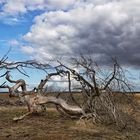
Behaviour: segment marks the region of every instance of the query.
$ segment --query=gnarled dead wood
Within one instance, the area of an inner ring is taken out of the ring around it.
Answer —
[[[58,98],[51,96],[48,97],[44,96],[39,96],[35,98],[36,101],[34,102],[38,105],[39,105],[51,103],[56,105],[63,109],[67,114],[72,115],[79,115],[79,116],[83,114],[84,114],[84,113],[83,109],[77,106],[73,106],[66,103],[66,101],[60,98]]]
[[[26,92],[26,84],[24,80],[23,79],[15,80],[17,81],[10,79],[10,75],[9,72],[10,74],[9,70],[6,75],[7,82],[8,81],[11,83],[15,83],[15,85],[11,87],[7,87],[9,88],[10,96],[14,96],[16,91],[16,89],[17,91],[19,87],[21,87],[22,91],[22,92]]]
[[[47,75],[45,79],[41,79],[41,80],[37,88],[38,93],[42,93],[43,91],[43,89],[45,85],[52,76],[55,76],[60,75],[60,72],[55,72],[57,73],[51,73]]]
[[[24,101],[25,101],[28,107],[28,110],[29,112],[19,117],[14,118],[13,120],[16,121],[23,119],[25,116],[26,118],[26,116],[38,111],[38,106],[51,103],[51,104],[55,104],[56,106],[61,108],[64,112],[70,116],[74,116],[81,117],[84,113],[83,109],[77,106],[73,106],[66,103],[66,101],[60,98],[58,98],[51,96],[48,97],[40,95],[37,95],[33,97],[31,97],[28,95],[22,95],[22,97],[19,97]]]
[[[15,92],[20,86],[22,89],[22,93],[24,94],[19,94],[20,101],[24,102],[24,104],[25,102],[28,108],[28,113],[27,113],[24,115],[20,117],[15,118],[14,120],[20,120],[24,118],[26,116],[34,112],[37,112],[38,110],[38,106],[50,103],[54,104],[60,107],[63,111],[72,116],[77,115],[75,116],[80,116],[85,113],[84,112],[83,109],[77,106],[73,106],[66,103],[66,101],[60,98],[58,98],[51,96],[47,97],[40,94],[36,94],[34,97],[30,97],[32,96],[26,94],[26,84],[24,80],[20,79],[15,81],[15,80],[10,79],[10,75],[9,72],[7,72],[6,77],[7,80],[12,83],[15,83],[15,85],[9,88],[9,91],[11,95],[15,94]],[[44,85],[48,80],[51,76],[57,75],[61,74],[58,72],[57,73],[53,73],[48,75],[42,84],[38,85],[42,88]]]

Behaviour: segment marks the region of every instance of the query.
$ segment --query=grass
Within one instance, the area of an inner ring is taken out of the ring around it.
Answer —
[[[18,140],[16,139],[25,140],[94,140],[139,140],[140,137],[139,130],[138,126],[140,122],[140,115],[138,111],[134,116],[133,115],[135,121],[130,123],[130,126],[122,131],[121,132],[115,129],[113,125],[112,126],[92,125],[88,122],[75,120],[61,116],[55,109],[56,108],[49,108],[47,112],[43,114],[37,115],[31,115],[25,118],[25,119],[18,122],[13,122],[12,119],[13,117],[22,115],[26,112],[26,108],[23,106],[19,107],[15,106],[0,106],[0,140]],[[0,98],[8,98],[6,94],[5,96],[1,95]],[[17,99],[15,98],[13,99],[9,99],[15,101]],[[138,95],[138,99],[139,101],[139,97]]]
[[[13,122],[12,119],[14,116],[23,114],[21,113],[26,111],[24,107],[15,108],[17,107],[1,107],[0,114],[0,125],[1,123],[0,130],[0,139],[2,140],[7,139],[12,140],[17,139],[24,140],[28,139],[35,140],[94,140],[118,140],[116,139],[133,140],[133,139],[137,140],[139,139],[139,135],[137,131],[124,130],[124,132],[120,132],[110,127],[100,126],[93,126],[85,125],[87,124],[83,121],[78,122],[77,120],[72,120],[68,118],[65,118],[61,116],[53,109],[49,109],[47,113],[43,115],[36,116],[32,116],[32,115],[25,118],[25,119],[18,122]]]

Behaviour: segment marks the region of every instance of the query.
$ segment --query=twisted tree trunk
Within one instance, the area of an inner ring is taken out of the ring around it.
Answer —
[[[44,96],[39,96],[35,98],[35,103],[38,105],[46,104],[50,103],[54,104],[58,106],[62,109],[63,109],[63,112],[64,110],[67,114],[72,115],[81,116],[83,113],[84,115],[84,113],[83,109],[77,106],[73,106],[66,103],[66,101],[60,98],[58,98],[51,96],[48,97]]]
[[[25,114],[19,117],[14,118],[13,120],[16,121],[23,119],[24,117],[28,115],[38,111],[38,109],[37,111],[39,105],[42,105],[50,103],[53,104],[57,105],[57,107],[60,107],[64,112],[70,116],[74,116],[79,117],[83,115],[84,113],[83,109],[77,106],[70,105],[66,103],[66,101],[60,98],[58,98],[51,96],[48,97],[40,95],[36,95],[35,97],[31,97],[28,95],[23,95],[22,97],[22,101],[23,99],[26,103],[28,107],[28,113]]]
[[[26,92],[26,84],[24,80],[23,79],[15,80],[17,81],[10,79],[10,77],[9,70],[6,75],[7,82],[8,81],[11,83],[15,83],[15,85],[11,87],[8,86],[7,88],[9,89],[10,95],[11,96],[15,96],[16,89],[17,90],[19,90],[17,89],[21,87],[22,92]]]
[[[60,98],[58,98],[51,96],[47,97],[40,94],[37,94],[33,97],[30,96],[28,91],[26,91],[26,84],[24,80],[20,79],[15,81],[15,80],[10,79],[10,76],[9,71],[6,75],[6,78],[9,82],[14,83],[15,83],[15,85],[11,87],[8,86],[7,88],[9,88],[10,95],[15,95],[15,91],[18,90],[19,87],[21,87],[22,91],[22,95],[20,92],[18,95],[20,99],[20,101],[24,102],[24,104],[25,102],[28,108],[28,113],[25,114],[19,117],[14,118],[13,120],[15,121],[23,119],[24,117],[28,115],[38,111],[38,106],[44,106],[42,105],[47,104],[49,103],[54,104],[58,107],[62,109],[65,113],[71,116],[76,116],[80,117],[84,113],[83,109],[77,106],[73,106],[66,103],[66,101]],[[57,75],[59,75],[59,73],[54,73],[50,74],[44,81],[42,85],[42,83],[40,84],[41,86],[41,90],[45,84],[48,80],[50,76]]]

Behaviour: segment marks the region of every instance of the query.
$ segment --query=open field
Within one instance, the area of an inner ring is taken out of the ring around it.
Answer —
[[[138,94],[133,95],[137,98],[136,99],[140,101],[140,93]]]
[[[83,121],[73,120],[69,118],[65,117],[63,117],[52,107],[48,109],[47,113],[42,114],[35,116],[37,115],[31,115],[25,118],[25,119],[18,122],[14,122],[13,123],[12,118],[16,116],[19,116],[26,112],[26,107],[24,106],[19,106],[9,105],[5,106],[0,106],[0,140],[18,140],[16,139],[25,140],[139,140],[140,138],[140,133],[139,135],[140,129],[140,113],[136,111],[134,115],[133,113],[133,121],[130,122],[127,128],[121,131],[121,132],[115,129],[113,125],[108,126],[94,125],[90,125],[90,124]],[[8,98],[7,94],[0,94],[0,99],[3,98],[7,98],[13,102],[17,99],[16,98],[12,99]],[[139,102],[140,100],[140,95],[138,94],[137,93],[136,97]]]

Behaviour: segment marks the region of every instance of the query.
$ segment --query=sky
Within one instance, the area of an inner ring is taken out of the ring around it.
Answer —
[[[81,53],[85,55],[90,55],[95,56],[96,60],[102,62],[102,65],[108,65],[110,57],[116,57],[121,65],[130,70],[133,76],[133,81],[136,86],[136,89],[140,90],[140,85],[139,87],[140,79],[140,33],[140,0],[0,0],[0,56],[4,55],[10,47],[12,48],[8,56],[10,61],[16,61],[23,60],[35,59],[39,61],[47,63],[51,59],[55,59],[61,57],[66,58],[66,59],[71,57],[76,56]],[[38,78],[43,78],[44,74],[40,74],[40,77],[36,75],[36,71],[31,73],[38,83]],[[25,77],[28,82],[33,84],[32,80]],[[15,76],[18,78],[18,75]]]

